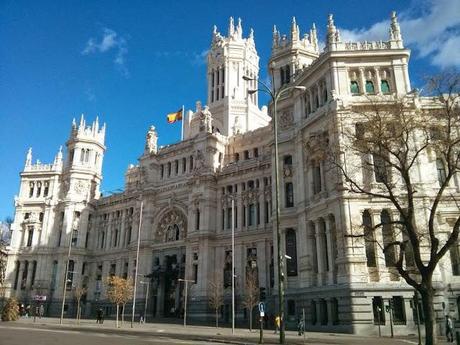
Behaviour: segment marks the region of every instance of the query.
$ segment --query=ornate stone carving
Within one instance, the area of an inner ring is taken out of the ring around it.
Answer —
[[[183,213],[176,209],[172,209],[165,214],[162,218],[158,225],[156,236],[156,240],[160,242],[171,242],[185,239],[187,231],[187,224],[186,219]]]
[[[280,123],[280,127],[285,128],[290,126],[293,122],[293,115],[291,111],[286,111],[282,113],[279,119]]]
[[[88,185],[87,181],[79,180],[75,182],[73,190],[78,194],[83,195],[88,191]]]
[[[212,115],[210,111],[208,106],[205,106],[203,110],[201,111],[200,116],[200,131],[205,131],[208,133],[212,133]]]

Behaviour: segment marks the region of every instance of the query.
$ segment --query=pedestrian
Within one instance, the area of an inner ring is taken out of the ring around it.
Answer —
[[[446,315],[446,334],[447,340],[448,342],[452,342],[454,341],[453,330],[453,323],[451,317],[448,315]]]
[[[303,317],[298,316],[300,317],[298,317],[297,325],[298,331],[298,335],[300,336],[304,334],[304,322]]]
[[[98,324],[102,324],[103,312],[102,308],[98,308],[96,312],[96,318],[97,316],[96,320]]]
[[[279,315],[278,314],[275,318],[275,330],[274,334],[277,334],[280,329],[281,323],[281,319]]]
[[[26,307],[25,317],[28,318],[30,315],[31,307],[32,306],[28,305]]]
[[[139,324],[144,324],[145,322],[144,315],[145,314],[141,313],[139,322],[141,323]]]
[[[44,307],[42,303],[39,308],[39,318],[42,318],[44,315]]]

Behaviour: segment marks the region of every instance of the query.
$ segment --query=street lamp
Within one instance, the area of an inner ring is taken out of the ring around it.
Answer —
[[[141,281],[140,280],[140,284],[146,285],[145,303],[144,306],[144,324],[146,321],[147,309],[148,301],[149,289],[150,285],[150,281],[145,281],[147,282]]]
[[[187,304],[188,284],[189,282],[191,283],[195,283],[195,281],[194,280],[190,280],[184,279],[179,278],[178,281],[180,282],[184,282],[185,284],[184,290],[185,288],[184,297],[184,327],[186,327],[186,322]]]
[[[307,87],[294,85],[288,86],[282,86],[278,90],[272,89],[263,82],[257,79],[243,76],[243,79],[247,81],[255,80],[264,88],[253,90],[248,90],[249,95],[259,91],[263,91],[270,95],[273,105],[273,124],[274,138],[275,156],[274,160],[275,166],[275,209],[276,221],[277,243],[278,267],[278,284],[279,306],[279,315],[281,320],[280,329],[280,344],[284,344],[285,340],[284,306],[284,256],[281,250],[280,210],[279,203],[279,165],[278,130],[277,102],[282,95],[292,90],[298,90],[305,91]]]
[[[61,325],[63,322],[64,309],[65,305],[66,293],[68,279],[69,269],[69,265],[71,252],[72,244],[74,240],[74,233],[78,233],[78,230],[74,229],[73,228],[70,234],[69,245],[68,249],[66,266],[64,278],[63,291],[63,295],[61,308],[60,323]],[[72,274],[74,273],[73,271]]]
[[[143,205],[143,201],[141,198],[139,221],[137,239],[136,261],[135,270],[134,282],[133,293],[132,315],[131,320],[131,328],[133,328],[134,321],[135,315],[136,295],[137,289],[137,279],[139,263],[140,238],[142,222]]]

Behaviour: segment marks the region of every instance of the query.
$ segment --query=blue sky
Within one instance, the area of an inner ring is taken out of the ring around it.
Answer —
[[[129,163],[135,163],[143,150],[145,134],[152,123],[158,128],[160,146],[177,141],[180,136],[180,125],[166,125],[165,114],[178,109],[183,103],[187,109],[194,109],[196,100],[206,101],[205,55],[210,43],[212,27],[215,23],[222,34],[226,34],[229,16],[242,17],[245,36],[254,27],[256,46],[261,58],[261,78],[266,76],[266,64],[270,53],[272,27],[275,23],[284,34],[288,32],[292,16],[296,17],[302,33],[308,31],[312,23],[316,23],[320,40],[324,39],[327,15],[333,12],[337,28],[341,29],[343,39],[387,39],[390,12],[395,9],[399,14],[404,41],[412,50],[410,69],[413,86],[421,87],[423,75],[439,72],[444,67],[460,66],[460,0],[380,1],[376,0],[326,1],[211,1],[37,1],[3,0],[0,4],[0,136],[0,220],[14,213],[13,198],[19,187],[19,173],[23,167],[27,149],[32,146],[35,159],[50,163],[59,148],[67,140],[72,119],[83,113],[90,121],[99,115],[100,120],[107,123],[106,152],[104,162],[102,191],[110,191],[123,187],[124,173]]]

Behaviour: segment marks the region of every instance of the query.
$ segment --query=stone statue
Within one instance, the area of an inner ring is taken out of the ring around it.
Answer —
[[[237,116],[236,115],[234,124],[232,128],[233,132],[234,135],[239,134],[241,131],[241,124],[239,122],[239,116]]]
[[[147,131],[146,139],[145,152],[148,153],[157,153],[157,148],[158,136],[154,126],[151,126],[148,132]]]
[[[212,115],[210,111],[208,106],[205,106],[200,115],[200,131],[205,131],[209,133],[212,133]]]

